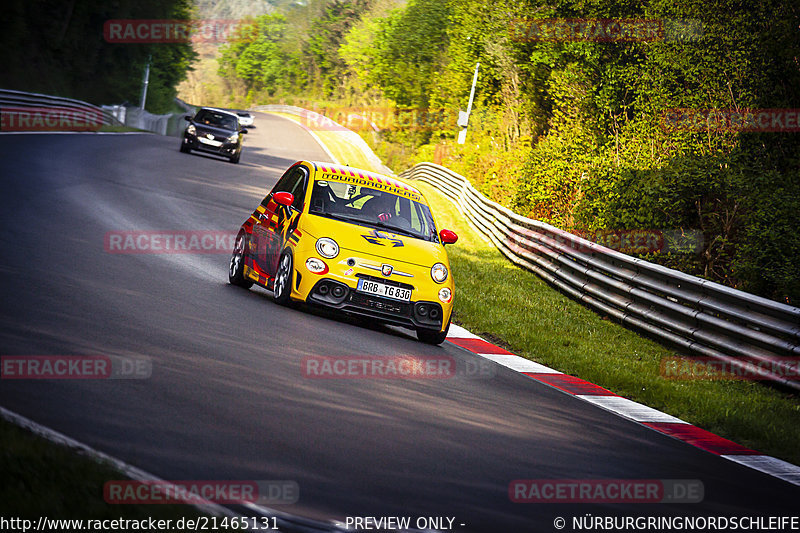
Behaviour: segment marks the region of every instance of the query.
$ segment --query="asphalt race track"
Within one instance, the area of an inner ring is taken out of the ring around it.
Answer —
[[[672,439],[501,367],[493,367],[491,375],[440,379],[307,379],[301,370],[303,356],[450,355],[466,368],[479,359],[451,343],[436,348],[418,342],[414,334],[275,305],[269,292],[256,288],[246,291],[227,284],[228,254],[122,254],[106,252],[104,241],[107,231],[202,230],[235,232],[284,169],[299,158],[327,159],[308,133],[283,118],[258,113],[238,166],[213,156],[179,154],[179,139],[147,135],[0,135],[0,206],[1,234],[0,352],[4,355],[108,355],[150,359],[152,377],[138,380],[4,380],[0,389],[0,405],[163,478],[173,480],[294,480],[300,487],[299,501],[278,510],[314,519],[343,521],[348,516],[455,516],[455,531],[554,531],[553,518],[583,515],[786,515],[798,508],[799,488]],[[509,501],[508,486],[515,479],[700,479],[705,487],[704,501],[692,504],[522,504]]]

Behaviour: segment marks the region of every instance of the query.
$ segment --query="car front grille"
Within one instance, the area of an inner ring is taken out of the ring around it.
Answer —
[[[351,293],[350,304],[388,314],[410,317],[411,313],[411,305],[407,303],[393,301],[388,299],[361,294],[354,291]]]

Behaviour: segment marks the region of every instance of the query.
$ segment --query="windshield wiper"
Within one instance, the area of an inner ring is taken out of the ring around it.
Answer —
[[[374,221],[344,216],[326,212],[320,212],[312,211],[309,213],[350,223],[354,223],[360,225],[370,226],[388,230],[395,233],[414,238],[424,238],[419,235],[408,230],[404,230],[391,225],[386,224],[379,221]]]
[[[421,238],[419,235],[408,230],[401,229],[391,225],[379,221],[377,222],[369,222],[369,224],[373,224],[379,227],[384,228],[393,232],[397,233],[414,238]]]
[[[310,213],[315,215],[322,216],[346,222],[357,223],[367,223],[362,220],[349,217],[326,212],[324,211],[320,212],[314,211],[310,211]]]

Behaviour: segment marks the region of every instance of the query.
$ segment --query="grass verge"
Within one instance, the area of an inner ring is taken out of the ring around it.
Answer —
[[[151,518],[176,521],[181,518],[196,518],[202,514],[194,507],[187,505],[114,505],[106,503],[103,497],[103,486],[109,480],[125,480],[125,476],[108,465],[102,464],[65,446],[58,445],[0,418],[0,479],[4,480],[0,486],[0,514],[7,519],[13,517],[34,520],[41,516],[60,519],[124,519],[139,520]]]
[[[663,378],[660,373],[662,359],[680,354],[601,316],[552,288],[537,276],[514,265],[472,228],[455,206],[431,186],[415,181],[431,204],[439,225],[457,231],[459,242],[447,248],[456,285],[454,321],[477,334],[496,341],[518,355],[597,384],[623,396],[655,408],[743,445],[800,465],[800,399],[797,395],[777,390],[761,383],[744,381],[677,381]]]

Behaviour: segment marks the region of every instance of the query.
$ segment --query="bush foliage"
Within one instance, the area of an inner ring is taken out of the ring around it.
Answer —
[[[800,300],[800,251],[796,227],[800,227],[800,145],[798,132],[758,132],[716,127],[706,122],[690,130],[671,120],[676,109],[731,110],[797,108],[800,83],[800,10],[792,4],[776,0],[755,3],[736,0],[674,2],[670,0],[336,0],[320,1],[256,20],[262,36],[246,46],[231,45],[222,56],[221,71],[232,84],[243,82],[251,98],[317,107],[384,105],[432,109],[465,110],[475,64],[480,61],[480,76],[466,145],[455,144],[456,127],[431,123],[422,128],[388,128],[375,143],[379,151],[397,171],[422,159],[432,159],[468,176],[483,193],[517,211],[570,230],[624,229],[691,230],[702,233],[702,246],[695,255],[655,255],[647,258],[726,284],[795,304]],[[649,39],[609,40],[590,37],[571,40],[540,39],[530,32],[530,19],[643,20],[659,28]],[[274,32],[274,23],[296,31]]]

